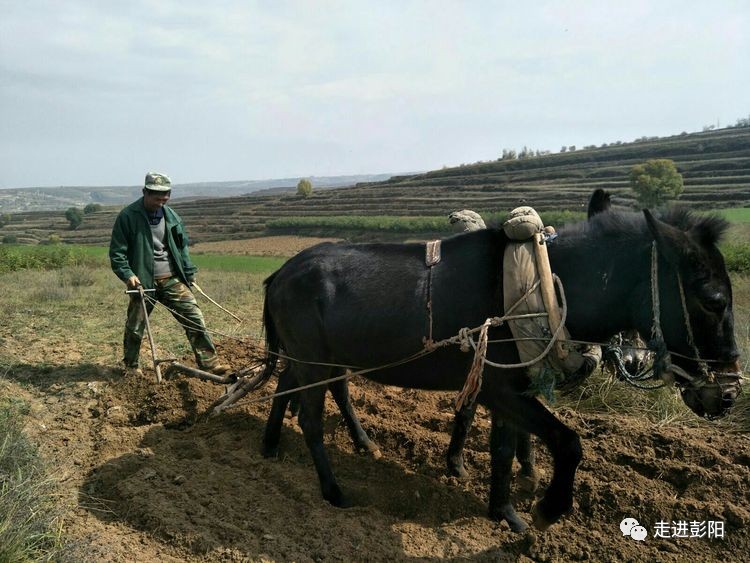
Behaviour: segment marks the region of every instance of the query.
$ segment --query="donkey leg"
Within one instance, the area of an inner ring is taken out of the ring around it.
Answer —
[[[462,479],[466,479],[469,475],[464,464],[463,451],[476,411],[476,401],[472,404],[464,407],[455,413],[453,429],[450,442],[447,453],[447,474]]]
[[[290,413],[292,417],[298,416],[300,408],[299,396],[295,393],[290,395],[288,408]]]
[[[491,468],[491,490],[489,506],[489,515],[491,519],[499,521],[506,520],[513,532],[524,532],[528,526],[518,517],[511,503],[510,494],[512,471],[512,464],[516,451],[516,443],[517,431],[511,426],[504,422],[493,412],[492,419],[490,441],[490,448],[492,461]]]
[[[313,460],[319,479],[323,498],[335,506],[345,508],[352,505],[340,489],[333,474],[328,456],[323,443],[323,426],[322,421],[326,386],[319,386],[299,392],[301,407],[299,417],[299,423],[302,429],[305,440]]]
[[[280,437],[283,421],[285,411],[290,400],[291,395],[285,395],[273,398],[272,405],[266,424],[261,452],[264,457],[268,458],[278,456]],[[283,371],[279,373],[276,394],[293,388],[296,384],[296,380],[292,372],[291,366],[287,366]]]
[[[573,485],[576,469],[582,457],[582,451],[578,435],[562,423],[535,398],[515,394],[496,401],[493,405],[500,416],[523,430],[538,435],[552,455],[554,472],[550,484],[543,497],[534,507],[534,525],[539,529],[544,530],[557,521],[567,512],[571,510],[573,503]],[[491,499],[502,494],[500,490],[496,490],[494,481],[491,485]],[[492,465],[499,463],[492,455]]]
[[[329,388],[337,404],[347,426],[349,432],[357,450],[367,452],[377,459],[382,457],[379,447],[369,437],[362,427],[351,403],[348,388],[348,384],[346,380],[339,380],[329,384]]]
[[[535,468],[535,454],[529,433],[518,430],[516,440],[516,455],[521,467],[518,476],[518,482],[520,489],[528,493],[533,493],[537,490],[539,483],[539,476]]]

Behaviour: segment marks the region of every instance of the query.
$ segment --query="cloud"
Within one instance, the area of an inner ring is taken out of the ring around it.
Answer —
[[[506,2],[346,2],[342,1],[251,3],[235,0],[217,2],[136,0],[132,2],[33,1],[2,2],[0,26],[0,186],[84,183],[78,171],[85,169],[91,181],[120,185],[165,159],[183,179],[249,179],[282,175],[415,170],[492,157],[505,148],[557,149],[563,144],[597,144],[641,136],[695,130],[719,117],[725,122],[746,115],[750,75],[745,71],[750,49],[747,33],[750,7],[739,0],[698,3],[634,1],[603,3],[583,0],[521,4]]]

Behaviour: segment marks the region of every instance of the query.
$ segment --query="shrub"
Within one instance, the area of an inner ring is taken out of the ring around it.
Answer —
[[[3,244],[15,244],[19,241],[16,235],[5,235],[2,240]]]
[[[83,209],[83,213],[86,215],[99,211],[103,208],[103,206],[99,204],[95,203],[88,203]]]
[[[297,194],[305,198],[307,198],[312,194],[313,188],[311,181],[308,179],[301,179],[297,185]]]
[[[75,230],[82,224],[83,220],[83,213],[80,209],[73,207],[69,207],[65,213],[65,217],[68,221],[70,226],[70,230]]]

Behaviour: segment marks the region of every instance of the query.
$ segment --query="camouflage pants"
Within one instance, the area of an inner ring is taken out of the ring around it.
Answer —
[[[152,297],[169,308],[177,321],[185,327],[186,334],[194,353],[198,366],[205,369],[213,367],[218,361],[215,348],[206,329],[202,313],[191,290],[176,277],[155,281],[155,293],[147,292],[146,306],[149,316],[155,304],[147,297]],[[142,341],[145,330],[146,323],[139,295],[132,295],[128,308],[124,336],[124,357],[123,361],[126,366],[137,366]]]

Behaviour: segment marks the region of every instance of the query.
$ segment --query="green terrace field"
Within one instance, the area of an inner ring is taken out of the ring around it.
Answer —
[[[717,211],[719,214],[729,221],[733,223],[737,223],[750,224],[750,207],[745,207],[743,208],[722,209]]]
[[[680,203],[700,210],[719,209],[732,221],[747,221],[750,205],[750,128],[730,128],[719,130],[573,150],[552,154],[469,164],[410,176],[398,176],[382,182],[366,182],[343,188],[314,190],[308,199],[292,193],[269,195],[248,195],[228,198],[181,200],[176,190],[171,205],[181,214],[187,225],[193,242],[238,240],[275,234],[288,234],[374,240],[397,240],[440,236],[450,232],[446,217],[451,211],[471,208],[486,217],[499,217],[520,205],[531,205],[541,212],[568,212],[572,219],[585,212],[587,200],[594,188],[603,188],[613,193],[616,208],[634,208],[635,200],[627,182],[631,166],[652,158],[672,158],[683,176],[685,187]],[[70,231],[63,212],[27,212],[6,216],[0,229],[0,240],[14,240],[25,245],[43,242],[53,235],[70,244],[107,244],[118,207],[107,207],[85,216],[82,226]]]

